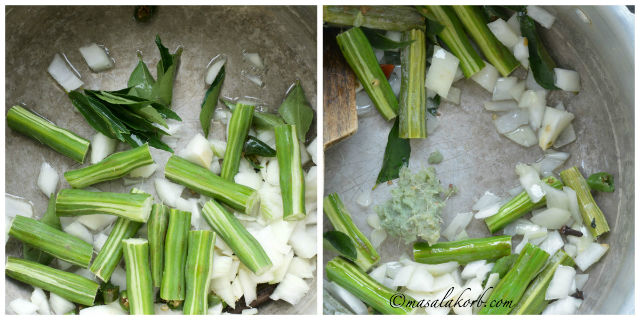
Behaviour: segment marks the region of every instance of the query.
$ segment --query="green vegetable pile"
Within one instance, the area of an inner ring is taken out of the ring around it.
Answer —
[[[446,199],[451,195],[454,189],[447,189],[442,187],[433,167],[421,170],[414,174],[406,166],[400,169],[397,185],[391,192],[392,198],[385,203],[374,208],[380,219],[381,225],[387,233],[403,240],[407,244],[416,241],[419,237],[432,244],[436,243],[440,237],[440,230],[442,221],[441,212],[446,203]]]

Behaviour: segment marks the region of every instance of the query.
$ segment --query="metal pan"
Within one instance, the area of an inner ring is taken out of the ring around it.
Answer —
[[[60,126],[70,129],[89,139],[95,132],[75,110],[63,91],[47,73],[47,67],[56,52],[64,53],[81,74],[86,88],[114,90],[123,88],[137,61],[136,50],[140,50],[154,75],[159,55],[154,43],[155,34],[160,35],[165,45],[172,51],[179,45],[184,47],[173,93],[173,108],[183,119],[187,132],[177,145],[183,145],[200,129],[198,114],[205,91],[204,70],[211,58],[220,53],[227,54],[227,73],[221,96],[236,97],[249,96],[261,99],[273,110],[279,106],[286,90],[296,79],[300,79],[311,105],[316,106],[316,7],[236,7],[160,7],[148,23],[139,23],[133,20],[133,7],[110,7],[85,6],[81,7],[6,7],[6,110],[16,103],[23,103]],[[40,164],[46,160],[60,173],[78,166],[73,161],[5,127],[6,135],[6,192],[26,198],[33,202],[36,215],[40,217],[46,208],[47,199],[36,187]],[[101,73],[91,73],[77,49],[92,42],[105,45],[116,62],[114,69]],[[311,290],[301,303],[293,307],[283,302],[269,302],[260,309],[261,313],[273,314],[316,313],[315,278],[310,284]],[[241,76],[241,71],[249,66],[242,58],[242,50],[260,53],[267,67],[264,76],[264,87],[259,87]],[[18,297],[29,297],[32,288],[7,278],[5,304]],[[127,191],[120,180],[96,185],[100,190],[119,192]],[[152,155],[161,168],[168,159],[169,153],[153,149]],[[13,239],[6,247],[7,255],[20,255],[21,245]],[[143,190],[154,191],[153,178],[163,176],[161,169],[141,186]],[[214,125],[210,136],[225,134],[223,127]],[[70,186],[61,178],[61,188]]]
[[[571,153],[566,165],[577,165],[585,172],[609,171],[615,176],[616,190],[613,194],[596,194],[596,200],[603,210],[611,227],[611,232],[601,240],[610,245],[610,250],[600,262],[589,270],[589,280],[584,290],[585,299],[579,312],[589,314],[632,314],[634,309],[634,70],[634,16],[624,7],[591,6],[583,7],[547,7],[557,18],[551,30],[544,30],[543,37],[551,54],[559,66],[577,70],[581,76],[582,89],[577,96],[561,92],[554,92],[547,98],[550,106],[561,100],[576,117],[573,123],[578,137],[577,141],[559,150]],[[543,155],[538,147],[523,148],[497,133],[491,119],[491,114],[483,110],[483,102],[491,99],[489,94],[470,80],[455,84],[463,90],[460,107],[443,102],[440,109],[440,125],[426,140],[411,140],[412,152],[409,168],[416,169],[428,166],[427,159],[431,152],[438,150],[444,155],[444,162],[435,166],[443,185],[453,184],[459,188],[459,193],[451,198],[443,214],[443,225],[447,225],[456,213],[469,211],[474,201],[487,190],[504,194],[519,183],[513,167],[519,162],[532,163]],[[373,207],[363,208],[356,203],[357,196],[374,185],[381,164],[387,135],[392,123],[387,123],[374,111],[359,118],[358,132],[349,139],[325,151],[325,193],[338,192],[360,228],[367,234],[372,230],[365,221],[367,214],[374,212]],[[411,248],[389,237],[380,248],[382,262],[396,260],[403,254],[411,255]],[[485,225],[475,218],[468,229],[469,237],[481,237],[489,235]],[[389,199],[390,186],[382,185],[373,191],[372,197],[374,205]],[[325,219],[324,228],[329,229],[330,223]],[[331,257],[325,254],[324,263]]]

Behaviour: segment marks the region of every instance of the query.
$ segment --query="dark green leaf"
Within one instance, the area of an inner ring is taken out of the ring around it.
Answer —
[[[142,145],[148,143],[152,147],[163,150],[173,153],[173,151],[170,147],[160,140],[158,136],[134,130],[129,135],[125,136],[125,142],[134,148]]]
[[[324,233],[323,238],[341,255],[353,261],[357,260],[357,252],[354,244],[350,237],[344,233],[339,231],[328,231]]]
[[[161,114],[152,106],[152,102],[148,100],[123,94],[117,94],[104,91],[100,91],[99,93],[95,93],[95,97],[100,99],[109,104],[121,106],[124,106],[134,113],[151,122],[154,122],[167,127],[166,123],[162,114]]]
[[[123,141],[125,135],[129,133],[129,131],[126,127],[105,105],[95,98],[90,96],[84,95],[77,91],[73,91],[68,94],[73,105],[77,108],[87,121],[94,129],[111,138]]]
[[[171,105],[173,84],[179,59],[182,52],[182,47],[178,48],[174,54],[170,54],[169,51],[162,43],[158,35],[156,37],[156,43],[160,52],[161,58],[157,66],[157,80],[153,86],[151,93],[151,100],[155,100],[167,105]]]
[[[520,12],[526,12],[526,6],[522,5],[521,6],[515,5],[509,5],[505,6],[502,6],[505,8],[513,11]]]
[[[390,39],[376,31],[372,29],[361,27],[362,30],[369,41],[372,47],[383,50],[391,50],[405,47],[411,44],[414,41],[395,41]]]
[[[281,116],[287,124],[295,125],[298,137],[298,139],[304,141],[306,137],[306,134],[309,129],[314,117],[314,113],[307,100],[299,81],[298,79],[293,86],[289,89],[285,98],[278,111]]]
[[[610,173],[604,172],[600,172],[591,175],[588,177],[587,182],[589,186],[592,190],[595,190],[603,192],[615,192],[614,177]]]
[[[532,18],[521,12],[518,15],[522,36],[527,38],[529,51],[530,68],[537,83],[543,88],[551,90],[558,89],[554,84],[554,73],[555,63],[548,53],[537,31],[537,24]]]
[[[41,264],[48,265],[53,261],[54,257],[42,251],[35,247],[25,243],[23,245],[23,257],[28,260],[40,263]],[[50,226],[60,230],[62,229],[59,217],[56,215],[55,206],[56,199],[55,194],[50,195],[48,206],[46,211],[40,219],[40,221]]]
[[[199,117],[202,129],[205,137],[208,137],[211,121],[212,116],[218,101],[219,94],[224,80],[225,74],[225,66],[223,65],[220,70],[216,77],[209,88],[206,92],[201,108]]]
[[[244,152],[245,156],[256,155],[266,157],[275,157],[277,152],[268,145],[257,138],[250,135],[248,135],[246,141],[244,145]]]
[[[180,121],[182,121],[178,114],[171,110],[170,108],[163,104],[158,102],[155,102],[151,105],[166,119],[172,119]]]
[[[430,37],[430,39],[434,39],[432,38],[436,36],[443,30],[444,30],[444,26],[437,21],[438,20],[426,18],[427,26],[426,32],[426,36]]]
[[[381,170],[376,181],[376,185],[385,182],[398,178],[399,174],[400,168],[404,166],[408,166],[411,150],[409,139],[403,139],[399,137],[399,121],[397,118],[389,134]]]
[[[155,80],[150,73],[145,63],[140,59],[137,66],[131,74],[127,85],[132,89],[129,89],[128,93],[135,96],[146,99],[151,99],[152,89],[155,83]]]
[[[159,67],[158,72],[158,79],[174,64],[173,58],[175,57],[169,52],[168,48],[163,45],[160,37],[157,34],[156,37],[155,42],[161,55],[161,59],[158,64]]]

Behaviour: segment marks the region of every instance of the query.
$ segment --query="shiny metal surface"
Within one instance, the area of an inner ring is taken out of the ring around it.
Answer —
[[[577,115],[573,123],[578,137],[577,141],[560,149],[571,154],[565,166],[578,165],[586,174],[605,170],[614,174],[617,190],[612,194],[596,193],[595,197],[608,219],[612,231],[601,240],[610,245],[610,250],[602,260],[588,271],[590,277],[584,290],[586,299],[578,312],[588,314],[632,314],[634,310],[634,43],[634,16],[624,7],[563,7],[547,7],[558,18],[551,30],[544,30],[543,37],[551,54],[560,67],[577,70],[581,74],[582,89],[577,96],[562,92],[552,92],[548,98],[548,106],[563,101],[568,110]],[[487,190],[503,195],[518,183],[514,168],[517,162],[535,162],[543,153],[538,147],[523,148],[497,133],[491,119],[491,114],[483,109],[482,103],[490,98],[490,94],[470,80],[464,80],[454,85],[462,89],[461,105],[457,106],[445,102],[441,106],[440,126],[425,140],[412,140],[411,169],[428,166],[426,157],[437,149],[444,155],[444,162],[435,166],[443,185],[454,184],[459,188],[459,193],[451,198],[443,214],[445,227],[456,213],[471,211],[472,204]],[[372,188],[378,173],[391,123],[386,123],[376,111],[359,118],[359,130],[355,135],[325,152],[325,193],[338,192],[357,224],[367,236],[372,229],[366,224],[366,215],[374,212],[373,206],[388,199],[390,186],[381,185],[372,192],[373,205],[365,209],[356,203],[356,199],[364,190]],[[411,255],[411,248],[394,239],[387,238],[379,251],[383,262],[396,260],[403,255]],[[467,230],[471,238],[489,236],[484,222],[473,219]],[[575,12],[581,9],[591,23],[585,21]],[[330,223],[324,219],[324,230],[330,229]],[[331,258],[331,254],[324,254],[324,264]]]
[[[198,115],[206,89],[203,78],[206,65],[216,54],[225,53],[228,57],[226,78],[220,95],[229,97],[248,96],[261,98],[273,110],[279,106],[287,88],[299,78],[311,105],[316,107],[316,7],[236,7],[160,7],[149,23],[141,24],[133,21],[133,7],[7,7],[5,12],[6,24],[6,87],[5,110],[18,103],[23,103],[60,126],[71,129],[88,140],[95,132],[75,110],[63,91],[47,73],[47,67],[56,52],[65,53],[82,76],[86,88],[113,90],[125,87],[129,75],[137,63],[136,50],[140,50],[154,77],[159,54],[153,40],[156,34],[160,35],[163,42],[172,52],[179,45],[184,47],[174,87],[172,108],[183,118],[186,134],[176,145],[182,146],[197,132],[201,132]],[[36,216],[40,217],[46,208],[47,199],[37,188],[36,183],[41,163],[47,160],[61,175],[61,188],[69,187],[61,174],[67,169],[80,167],[73,161],[6,127],[6,192],[26,198],[33,202]],[[99,73],[91,72],[77,49],[92,42],[105,45],[116,62],[114,69]],[[260,309],[260,313],[316,313],[316,282],[314,278],[308,295],[295,307],[281,301],[269,303]],[[242,50],[259,53],[267,68],[263,78],[265,85],[261,88],[241,76],[241,70],[248,69],[250,65],[242,59]],[[31,287],[6,278],[5,304],[20,296],[29,299]],[[152,149],[152,155],[161,168],[139,188],[154,193],[153,178],[163,176],[163,168],[170,153]],[[96,185],[102,191],[127,192],[131,187],[124,187],[121,179]],[[21,245],[12,239],[6,247],[7,255],[20,255]],[[224,126],[214,123],[210,136],[225,136]]]

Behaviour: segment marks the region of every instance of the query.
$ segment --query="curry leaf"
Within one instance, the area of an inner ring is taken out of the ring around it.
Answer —
[[[245,156],[256,155],[266,157],[275,157],[277,152],[268,145],[262,141],[255,137],[248,135],[245,143],[243,149]]]
[[[306,134],[309,129],[314,117],[314,113],[307,100],[299,80],[297,80],[288,91],[286,96],[278,111],[279,113],[287,124],[295,125],[298,137],[301,140],[305,140]]]
[[[376,185],[385,182],[398,178],[400,169],[404,166],[408,166],[411,150],[409,139],[404,139],[399,137],[399,121],[397,118],[389,133],[384,155],[382,166],[376,181]]]
[[[323,238],[341,255],[353,261],[357,260],[357,252],[354,244],[350,237],[346,234],[342,232],[338,231],[328,231],[324,233]]]
[[[202,104],[200,113],[199,118],[205,137],[208,137],[211,121],[213,114],[215,108],[217,104],[220,91],[224,80],[225,74],[225,66],[223,65],[220,70],[216,77],[209,88],[206,93]]]
[[[519,12],[517,17],[519,18],[521,32],[523,37],[527,38],[529,51],[530,68],[537,83],[544,88],[550,90],[559,89],[554,85],[555,75],[554,73],[555,63],[548,53],[542,42],[537,31],[537,25],[534,20],[522,12]]]
[[[146,65],[140,57],[138,64],[134,70],[131,74],[127,85],[131,89],[127,92],[131,95],[146,99],[151,99],[152,89],[155,83],[155,79],[151,75]]]
[[[361,27],[362,30],[369,41],[372,47],[383,50],[391,50],[396,49],[403,48],[411,44],[414,40],[408,41],[396,41],[392,40],[376,31],[375,30]]]

